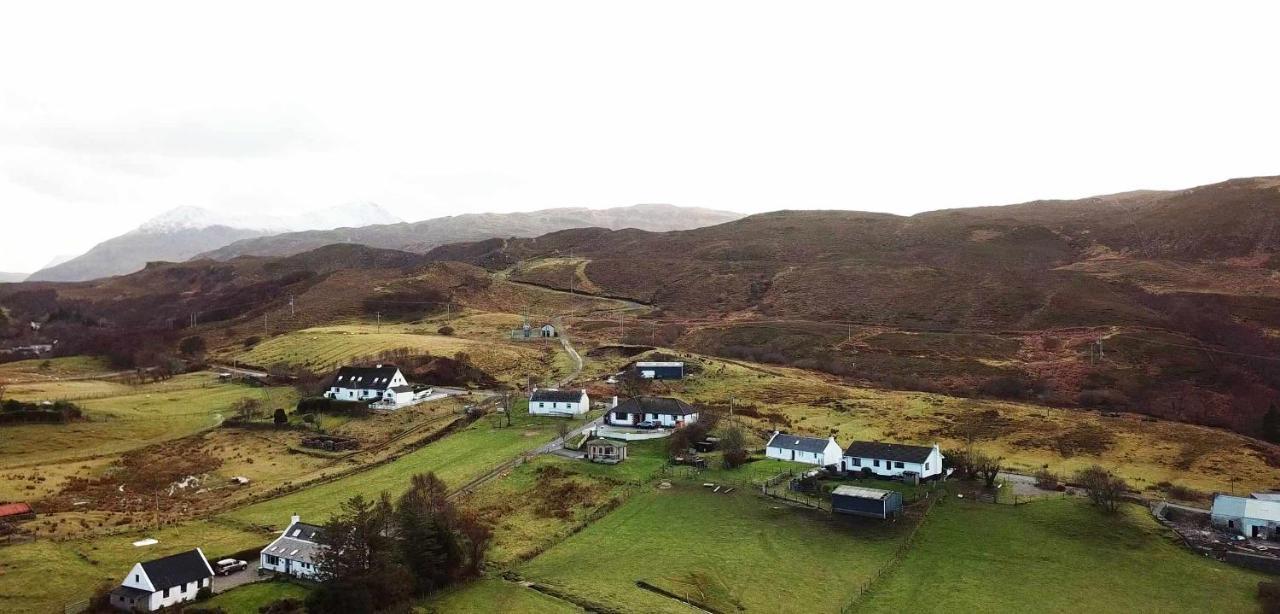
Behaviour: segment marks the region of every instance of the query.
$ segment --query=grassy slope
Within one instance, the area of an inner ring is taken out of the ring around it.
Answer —
[[[431,613],[488,614],[495,612],[515,612],[531,614],[558,614],[576,612],[583,612],[580,608],[530,589],[497,579],[482,579],[438,595],[424,602],[420,610]]]
[[[872,592],[859,611],[876,612],[1100,612],[1253,612],[1253,595],[1262,576],[1199,557],[1184,549],[1140,508],[1131,507],[1119,518],[1106,517],[1080,500],[1051,499],[1019,507],[984,505],[951,500],[934,508],[901,566]]]
[[[684,612],[688,609],[675,601],[635,587],[636,580],[644,580],[676,592],[685,592],[691,573],[704,574],[722,606],[736,602],[750,611],[773,611],[782,603],[804,603],[810,611],[836,611],[855,594],[857,586],[868,579],[899,543],[900,532],[875,523],[846,523],[826,515],[777,506],[750,494],[716,495],[698,486],[678,485],[669,490],[651,490],[637,495],[622,507],[523,566],[520,571],[527,578],[553,586],[581,598],[629,612]]]
[[[0,364],[0,382],[11,382],[43,381],[58,378],[90,376],[113,371],[104,359],[86,356],[68,356],[48,359],[33,359]]]
[[[228,614],[258,614],[259,607],[280,599],[290,598],[304,600],[309,592],[305,587],[287,582],[260,582],[238,587],[215,596],[199,606],[206,608],[221,608]]]
[[[255,388],[237,384],[216,382],[210,373],[182,375],[170,381],[136,387],[124,387],[127,394],[77,402],[85,411],[88,420],[61,425],[24,425],[4,427],[5,445],[0,450],[0,468],[119,453],[150,444],[186,436],[217,424],[217,416],[230,417],[232,404],[243,398],[257,398],[275,407],[290,407],[296,403],[296,393],[290,388]]]

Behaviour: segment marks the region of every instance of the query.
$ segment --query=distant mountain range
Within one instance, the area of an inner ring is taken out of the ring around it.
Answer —
[[[25,273],[0,272],[0,283],[12,283],[24,281],[29,275]]]
[[[600,209],[576,208],[557,208],[529,212],[468,214],[436,218],[412,223],[384,224],[332,230],[315,230],[246,238],[199,255],[201,259],[227,260],[240,256],[288,256],[336,243],[360,244],[372,247],[422,253],[446,244],[495,238],[534,237],[553,232],[576,228],[604,228],[614,230],[629,228],[658,232],[695,229],[736,220],[744,216],[733,212],[660,204],[642,204],[631,206]]]
[[[27,279],[34,281],[81,281],[129,273],[139,270],[151,261],[184,261],[202,252],[218,248],[239,240],[290,231],[390,223],[400,220],[373,203],[354,203],[293,216],[232,215],[190,206],[176,208],[149,220],[134,230],[96,245],[84,254],[39,270]]]

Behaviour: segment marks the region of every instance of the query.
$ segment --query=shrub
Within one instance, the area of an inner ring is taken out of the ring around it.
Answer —
[[[1036,480],[1036,487],[1044,490],[1057,490],[1062,483],[1058,475],[1045,467],[1035,472],[1034,476]]]
[[[273,421],[275,425],[280,426],[284,425],[288,423],[288,418],[284,409],[282,408],[277,408],[274,412],[273,417]]]
[[[251,348],[258,344],[262,339],[257,335],[248,337],[243,340],[243,348],[247,349]]]
[[[204,337],[198,336],[189,336],[181,340],[178,346],[179,351],[182,355],[190,357],[203,355],[208,347]]]
[[[294,412],[306,414],[323,413],[342,415],[349,415],[360,416],[367,415],[369,410],[366,404],[360,402],[336,400],[323,397],[308,397],[300,400]]]
[[[448,336],[453,335],[455,331],[454,328],[448,325],[440,327],[437,331],[438,334]]]

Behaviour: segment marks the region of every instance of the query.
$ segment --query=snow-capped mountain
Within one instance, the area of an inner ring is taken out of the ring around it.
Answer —
[[[84,254],[61,263],[41,269],[29,277],[29,281],[80,281],[138,271],[151,261],[184,261],[198,254],[218,248],[239,240],[287,232],[341,228],[396,223],[401,221],[374,203],[351,203],[302,214],[282,216],[223,212],[190,206],[177,207],[147,221],[132,231],[100,243]]]

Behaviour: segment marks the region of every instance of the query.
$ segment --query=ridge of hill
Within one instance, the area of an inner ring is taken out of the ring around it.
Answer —
[[[701,208],[656,204],[600,209],[578,208],[559,208],[526,212],[465,214],[436,218],[410,223],[384,224],[359,227],[286,233],[244,239],[202,253],[196,257],[225,260],[245,255],[266,256],[286,256],[337,243],[352,243],[420,253],[441,245],[458,242],[511,237],[530,237],[570,228],[599,227],[615,229],[632,227],[655,231],[679,230],[714,225],[740,218],[740,214]]]

